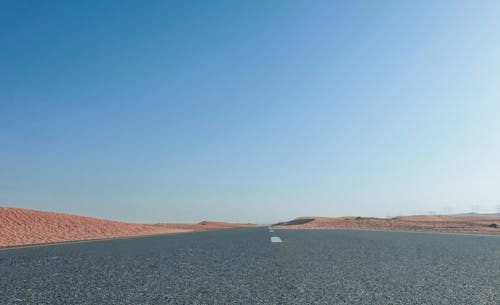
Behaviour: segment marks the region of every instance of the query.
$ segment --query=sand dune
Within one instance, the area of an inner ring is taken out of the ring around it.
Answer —
[[[289,229],[363,229],[386,230],[436,231],[447,232],[493,233],[500,234],[500,217],[474,216],[465,216],[461,217],[441,215],[416,215],[414,216],[404,216],[392,218],[351,217],[336,217],[332,218],[326,217],[300,217],[291,221],[278,223],[275,225]]]
[[[186,232],[198,230],[202,230],[226,228],[245,226],[247,225],[220,222],[206,221],[196,224],[176,224],[172,223],[150,224],[135,224],[60,213],[33,210],[16,208],[0,207],[0,246],[11,246],[81,240],[98,239],[120,237]]]

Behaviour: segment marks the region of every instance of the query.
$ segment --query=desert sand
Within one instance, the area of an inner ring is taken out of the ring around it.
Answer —
[[[0,247],[72,241],[148,235],[185,232],[246,226],[249,225],[222,222],[204,221],[197,224],[179,224],[171,223],[149,224],[135,224],[60,213],[33,210],[17,208],[0,207]]]
[[[326,217],[300,217],[291,221],[278,223],[274,225],[286,229],[359,229],[374,230],[419,231],[455,232],[470,233],[500,234],[500,217],[476,216],[463,216],[431,215],[416,215],[414,216],[404,216],[391,218],[353,217],[336,217],[332,218]]]

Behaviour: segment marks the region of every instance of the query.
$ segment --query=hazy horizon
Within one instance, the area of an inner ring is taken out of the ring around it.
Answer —
[[[0,150],[0,205],[54,211],[133,222],[192,222],[206,219],[239,222],[267,223],[302,216],[388,216],[435,213],[496,212],[500,198],[500,1],[377,1],[258,1],[245,3],[230,1],[153,1],[49,2],[9,1],[0,2]]]
[[[52,212],[85,217],[89,217],[106,220],[143,224],[173,223],[177,223],[181,224],[188,223],[194,224],[206,221],[223,222],[228,222],[228,219],[206,219],[206,218],[195,220],[194,219],[182,221],[172,219],[168,220],[148,221],[130,220],[117,218],[112,216],[108,217],[105,217],[97,215],[90,215],[74,214],[69,212],[41,209],[33,209],[29,208],[0,205],[0,208],[4,208],[23,209],[44,212]],[[426,213],[414,214],[410,213],[396,214],[388,214],[385,216],[381,216],[377,217],[373,216],[362,215],[360,217],[388,219],[407,216],[444,216],[489,216],[500,217],[500,208],[496,206],[497,212],[490,211],[476,212],[474,208],[470,210],[456,211],[454,212],[444,208],[442,212],[430,211]],[[265,222],[235,221],[235,222],[243,224],[264,225],[275,224],[275,223],[288,221],[299,218],[318,217],[333,217],[331,218],[340,217],[338,218],[347,217],[358,217],[361,215],[296,215],[288,218],[276,219],[272,221]],[[163,219],[159,215],[157,219]]]

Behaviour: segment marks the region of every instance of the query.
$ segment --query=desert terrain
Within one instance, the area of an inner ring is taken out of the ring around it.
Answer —
[[[170,223],[148,224],[140,224],[121,222],[67,214],[26,209],[5,207],[0,207],[0,247],[60,242],[111,238],[185,232],[248,226],[244,224],[238,224],[222,222],[209,221],[205,221],[195,224],[182,224]]]
[[[437,215],[416,215],[414,216],[403,216],[391,218],[357,217],[300,217],[290,221],[282,222],[275,224],[276,227],[287,229],[354,229],[377,230],[416,231],[458,232],[465,233],[477,233],[500,234],[500,217],[484,216],[459,216]]]

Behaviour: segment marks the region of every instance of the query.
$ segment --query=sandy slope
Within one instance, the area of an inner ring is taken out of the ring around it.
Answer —
[[[144,235],[185,232],[200,230],[214,229],[236,227],[246,225],[218,222],[211,222],[205,221],[198,224],[173,224],[169,223],[161,224],[134,224],[59,213],[16,208],[0,207],[0,246],[8,246],[33,244],[68,241]]]
[[[289,222],[283,222],[278,224],[283,228],[292,229],[365,229],[388,230],[438,231],[447,232],[497,233],[500,234],[500,218],[481,216],[482,217],[470,216],[459,217],[440,215],[418,215],[414,216],[405,216],[392,218],[340,217],[331,218],[325,217],[301,217]],[[497,224],[498,228],[489,227],[490,224]]]

